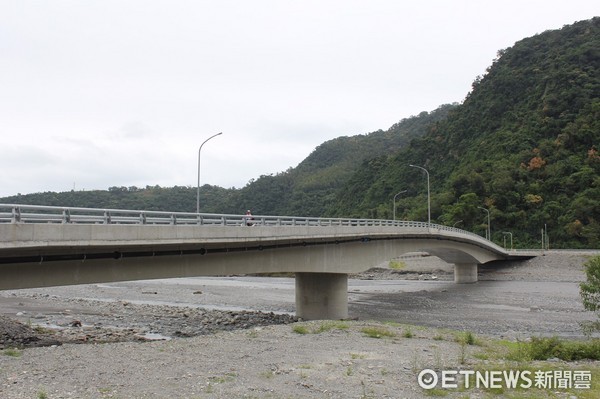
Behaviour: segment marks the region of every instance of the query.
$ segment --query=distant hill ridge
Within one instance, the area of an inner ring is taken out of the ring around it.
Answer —
[[[476,77],[471,91],[462,104],[449,105],[402,120],[387,130],[330,140],[320,145],[296,167],[275,175],[260,176],[241,189],[227,189],[207,185],[202,188],[202,211],[240,213],[247,208],[258,214],[280,214],[314,216],[347,216],[391,218],[393,210],[392,198],[400,191],[407,190],[396,202],[398,219],[427,220],[426,182],[422,171],[407,165],[412,164],[424,167],[431,173],[432,222],[461,227],[484,235],[488,216],[479,206],[490,211],[492,238],[499,243],[511,232],[517,247],[541,247],[541,229],[547,229],[551,247],[600,248],[600,20],[596,17],[521,40],[511,47],[498,52],[498,57],[483,76]],[[44,193],[7,197],[0,201],[55,205],[195,211],[196,191],[191,187],[157,187],[135,188],[113,187],[106,191]]]
[[[431,112],[422,112],[418,115],[403,119],[385,131],[381,130],[361,135],[341,137],[324,142],[296,167],[274,175],[264,175],[252,180],[242,189],[227,189],[215,186],[206,185],[201,188],[201,211],[209,213],[242,213],[249,208],[256,214],[322,216],[337,193],[361,165],[363,161],[374,157],[393,154],[408,144],[411,139],[424,135],[430,125],[445,118],[456,105],[444,105]],[[0,202],[7,203],[107,208],[181,211],[196,212],[196,187],[170,187],[148,186],[144,188],[132,187],[111,187],[107,190],[102,190],[37,193],[0,198]]]

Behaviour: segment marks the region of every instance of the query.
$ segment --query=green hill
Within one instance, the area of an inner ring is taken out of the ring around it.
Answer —
[[[482,76],[476,78],[471,91],[461,105],[449,105],[402,120],[387,130],[327,141],[318,147],[298,166],[276,175],[261,176],[241,189],[227,189],[207,185],[202,187],[201,205],[204,212],[242,213],[247,208],[258,214],[391,218],[395,193],[407,190],[397,201],[397,218],[427,221],[426,181],[422,171],[407,165],[412,164],[424,167],[431,173],[432,222],[459,227],[485,235],[487,215],[480,207],[490,210],[492,239],[500,244],[509,231],[518,247],[541,247],[541,230],[547,228],[551,248],[600,248],[600,17],[524,39],[497,53],[498,57]],[[0,202],[111,208],[126,208],[195,211],[196,187],[157,188],[113,187],[106,191],[46,193],[0,198]]]
[[[319,146],[295,168],[274,176],[262,176],[241,190],[236,200],[236,209],[249,208],[260,214],[298,215],[307,216],[323,216],[339,192],[348,182],[364,161],[379,156],[390,156],[406,146],[414,138],[423,136],[431,124],[446,118],[448,114],[457,105],[444,105],[431,112],[422,112],[417,116],[403,119],[385,131],[381,130],[364,135],[346,136],[327,141]]]
[[[422,172],[407,165],[414,164],[427,168],[431,177],[432,217],[435,222],[464,228],[484,234],[487,214],[477,206],[490,210],[494,241],[502,242],[504,232],[512,232],[520,246],[541,247],[541,228],[547,227],[551,246],[600,248],[600,63],[600,18],[595,18],[519,41],[513,47],[500,51],[496,60],[483,77],[478,77],[464,103],[450,112],[448,118],[435,124],[425,136],[412,141],[409,147],[390,158],[379,158],[365,162],[329,210],[329,214],[380,217],[390,217],[392,196],[402,189],[408,189],[407,197],[398,202],[400,217],[408,219],[427,220],[426,184]]]

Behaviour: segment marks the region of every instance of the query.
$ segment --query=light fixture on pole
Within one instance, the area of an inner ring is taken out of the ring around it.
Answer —
[[[201,152],[203,145],[211,139],[222,134],[222,132],[220,132],[210,137],[203,142],[200,146],[198,152],[198,165],[197,186],[197,213],[200,213],[200,162]]]
[[[426,172],[427,178],[427,187],[428,207],[428,222],[430,225],[431,221],[431,210],[430,191],[430,187],[429,172],[424,168],[420,166],[410,164],[409,166],[411,167],[418,168]]]
[[[481,207],[478,206],[477,208],[481,209],[487,212],[487,224],[486,235],[486,239],[491,240],[491,236],[490,219],[490,212],[488,209]]]
[[[502,232],[502,233],[504,237],[505,248],[506,250],[506,245],[505,241],[506,239],[506,235],[510,235],[510,249],[512,252],[513,248],[513,236],[511,232]]]
[[[396,218],[396,199],[398,195],[402,194],[407,192],[407,190],[403,190],[399,192],[393,197],[393,219],[395,222]]]

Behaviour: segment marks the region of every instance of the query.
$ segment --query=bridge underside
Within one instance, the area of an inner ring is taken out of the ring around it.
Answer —
[[[149,279],[257,273],[294,272],[296,277],[296,314],[303,319],[344,319],[348,317],[348,274],[362,271],[407,252],[427,250],[415,243],[397,242],[393,245],[381,242],[354,242],[335,244],[331,246],[304,246],[266,250],[262,248],[255,248],[242,251],[201,251],[197,254],[174,254],[156,253],[152,256],[138,256],[125,252],[112,252],[112,258],[83,257],[76,260],[59,260],[45,261],[41,256],[39,261],[0,265],[1,274],[0,289],[13,289]],[[477,260],[465,254],[467,262],[454,251],[448,251],[453,254],[447,260],[461,259],[461,263],[455,263],[455,283],[477,282]],[[443,258],[445,250],[438,248],[430,251]],[[367,248],[375,245],[381,248]]]
[[[89,239],[86,245],[76,244],[75,238],[67,237],[60,243],[32,245],[10,250],[0,247],[0,289],[14,289],[135,280],[203,276],[290,272],[296,274],[296,307],[298,316],[307,319],[339,319],[348,317],[347,296],[347,274],[360,272],[409,252],[427,252],[455,265],[455,283],[471,283],[477,281],[477,265],[493,260],[502,259],[506,257],[466,238],[448,237],[432,233],[399,236],[397,230],[365,230],[362,235],[346,234],[338,229],[318,228],[318,235],[309,229],[298,235],[299,228],[290,229],[288,235],[281,227],[276,230],[281,239],[265,239],[275,235],[266,228],[234,228],[197,230],[202,235],[208,230],[222,234],[218,240],[198,238],[189,239],[180,237],[176,240],[157,238],[152,241],[139,237],[142,230],[130,232],[130,236],[138,237],[138,241],[130,242],[118,239],[103,231],[103,239]],[[85,237],[92,234],[84,229],[78,235]],[[34,233],[26,231],[16,231],[24,236]],[[24,226],[16,225],[15,229],[28,229]]]

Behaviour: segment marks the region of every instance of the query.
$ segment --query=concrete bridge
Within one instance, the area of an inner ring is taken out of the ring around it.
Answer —
[[[472,283],[477,281],[478,264],[505,259],[521,259],[528,256],[514,254],[475,234],[446,226],[417,222],[364,219],[336,219],[263,216],[254,216],[252,220],[246,220],[245,216],[168,212],[115,210],[0,204],[0,289],[13,289],[134,280],[199,276],[292,272],[296,277],[296,314],[303,319],[342,319],[348,317],[347,294],[348,274],[360,272],[409,252],[426,252],[454,264],[455,283]]]

